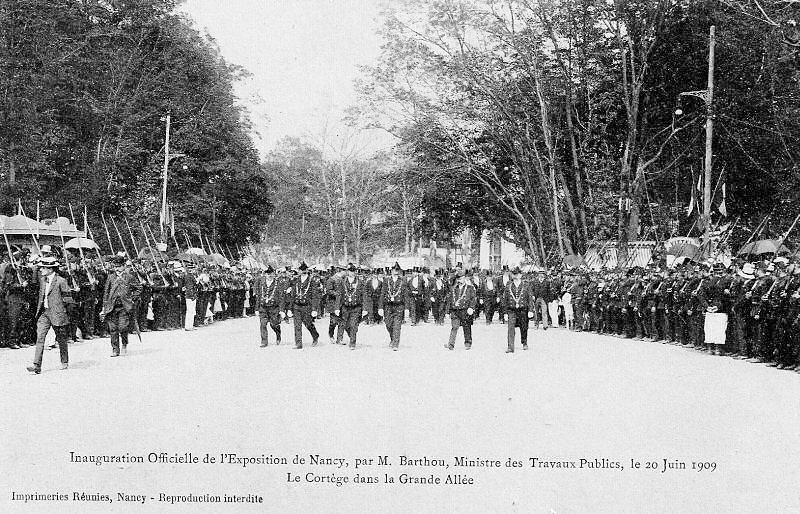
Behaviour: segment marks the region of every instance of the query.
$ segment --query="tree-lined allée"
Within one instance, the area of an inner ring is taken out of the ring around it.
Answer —
[[[94,234],[103,232],[98,211],[158,224],[165,141],[164,116],[171,113],[171,153],[168,197],[175,216],[176,231],[196,235],[199,228],[234,246],[258,235],[271,210],[268,182],[251,139],[247,114],[238,104],[232,87],[247,72],[225,61],[210,36],[200,34],[184,16],[175,13],[175,0],[141,0],[134,2],[79,0],[11,0],[0,4],[0,212],[13,213],[19,199],[29,207],[41,199],[43,216],[52,217],[57,207],[88,204]]]
[[[360,84],[362,116],[372,125],[383,127],[396,135],[415,166],[407,167],[421,186],[419,231],[436,238],[465,228],[502,230],[536,262],[560,262],[560,256],[583,252],[598,241],[618,240],[623,253],[628,241],[642,239],[661,241],[671,236],[703,233],[699,209],[686,210],[704,168],[705,122],[709,113],[714,122],[711,224],[715,227],[741,217],[730,243],[742,243],[776,203],[776,212],[767,231],[776,234],[786,230],[800,207],[797,197],[798,91],[796,18],[800,11],[792,3],[717,1],[480,0],[432,2],[409,0],[395,3],[386,11],[380,63],[366,70]],[[716,26],[715,100],[710,114],[699,94],[707,88],[710,26]],[[718,211],[725,191],[728,221]]]

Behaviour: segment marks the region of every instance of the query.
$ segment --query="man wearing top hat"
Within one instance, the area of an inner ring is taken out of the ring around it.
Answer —
[[[268,347],[268,336],[270,327],[275,334],[276,340],[276,344],[280,344],[281,340],[281,331],[280,322],[284,317],[285,292],[280,281],[277,280],[274,268],[270,265],[266,270],[265,275],[257,280],[254,287],[256,300],[256,305],[259,315],[261,343],[261,347]]]
[[[59,263],[54,257],[42,257],[39,262],[40,276],[39,293],[35,318],[37,325],[37,337],[33,365],[26,369],[35,374],[39,374],[41,369],[45,340],[50,328],[54,329],[60,353],[61,363],[61,369],[67,369],[69,361],[68,354],[68,338],[67,329],[69,322],[66,306],[72,303],[72,290],[65,279],[56,273]]]
[[[409,303],[408,308],[412,325],[417,325],[423,316],[425,303],[424,298],[426,293],[424,281],[420,274],[420,269],[414,266],[412,275],[408,281],[409,291]]]
[[[431,282],[431,286],[428,292],[431,304],[433,319],[436,324],[444,324],[444,320],[446,312],[446,302],[449,291],[449,284],[443,277],[443,271],[441,270],[436,270],[434,278]]]
[[[383,268],[377,270],[373,269],[367,281],[367,289],[370,296],[370,303],[371,307],[369,310],[367,320],[368,323],[378,323],[382,320],[377,311],[383,281],[385,274]]]
[[[520,340],[523,346],[523,350],[527,350],[527,341],[529,320],[533,318],[536,307],[536,299],[532,291],[530,283],[522,280],[522,271],[518,266],[511,271],[512,278],[503,289],[502,302],[505,321],[507,322],[507,340],[508,346],[505,353],[514,353],[515,328],[520,327]]]
[[[459,327],[463,327],[465,348],[468,350],[472,347],[472,330],[473,316],[477,315],[476,311],[477,303],[477,295],[476,288],[470,280],[472,272],[463,270],[458,270],[458,278],[447,297],[447,302],[446,306],[450,313],[451,323],[451,330],[449,340],[444,346],[449,350],[453,350]]]
[[[400,264],[396,262],[391,269],[391,275],[384,280],[380,297],[379,295],[378,312],[379,316],[384,317],[385,324],[390,336],[390,346],[394,351],[398,350],[400,337],[400,333],[404,310],[410,305],[409,300],[409,289],[408,282],[400,276],[401,270]]]
[[[302,327],[305,326],[312,336],[312,346],[317,346],[319,337],[319,334],[314,326],[314,322],[318,314],[314,306],[319,304],[321,295],[322,288],[320,287],[319,280],[311,276],[310,271],[305,262],[302,262],[298,269],[300,276],[294,283],[290,289],[290,294],[292,306],[292,315],[294,319],[295,349],[302,349]]]
[[[356,346],[357,334],[361,319],[371,310],[371,298],[364,282],[357,274],[357,269],[354,264],[349,263],[346,274],[339,282],[333,314],[335,314],[339,321],[336,344],[342,344],[344,331],[347,331],[350,349],[354,350]]]

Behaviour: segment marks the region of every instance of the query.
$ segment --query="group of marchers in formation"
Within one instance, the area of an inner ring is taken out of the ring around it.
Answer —
[[[328,336],[331,344],[343,344],[346,333],[351,350],[356,348],[359,325],[385,323],[391,350],[399,350],[402,324],[443,323],[448,315],[451,328],[445,347],[452,351],[461,328],[466,350],[473,345],[472,324],[482,316],[487,324],[496,319],[507,326],[507,353],[514,353],[517,330],[523,350],[528,348],[528,329],[557,327],[681,345],[714,354],[727,355],[800,372],[800,265],[781,257],[758,265],[736,260],[728,268],[720,264],[669,269],[657,267],[594,271],[578,269],[524,273],[518,268],[497,272],[459,268],[431,271],[426,268],[403,269],[396,263],[390,268],[365,269],[351,265],[319,272],[306,266],[258,269],[177,262],[156,269],[156,263],[115,256],[66,265],[45,249],[39,256],[22,251],[0,265],[0,345],[12,348],[35,346],[34,362],[27,370],[40,374],[47,333],[53,328],[63,370],[69,367],[69,344],[80,338],[110,337],[113,358],[126,353],[130,333],[174,329],[192,330],[220,319],[259,315],[261,347],[281,342],[282,324],[293,322],[294,348],[303,349],[303,326],[310,333],[314,347],[320,339],[314,321],[329,314]]]

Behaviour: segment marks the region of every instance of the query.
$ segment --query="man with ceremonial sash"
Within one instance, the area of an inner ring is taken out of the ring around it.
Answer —
[[[255,285],[256,306],[259,314],[260,325],[261,347],[268,347],[268,335],[270,326],[275,333],[276,344],[280,344],[281,340],[281,331],[280,322],[285,317],[284,308],[284,290],[281,283],[277,280],[275,271],[272,266],[268,266],[264,277],[260,277]]]
[[[302,262],[298,269],[300,273],[300,276],[291,288],[292,315],[294,319],[295,349],[302,349],[302,327],[305,326],[312,336],[312,346],[317,346],[319,335],[314,325],[317,314],[314,306],[319,304],[321,294],[321,288],[318,279],[310,275],[309,269],[305,262]]]
[[[371,299],[368,289],[362,279],[356,275],[357,270],[354,264],[349,263],[346,276],[339,282],[334,313],[339,320],[336,344],[342,344],[344,332],[347,331],[350,349],[354,350],[356,346],[357,333],[361,319],[371,311]]]
[[[384,317],[385,324],[390,336],[390,346],[394,351],[398,350],[403,313],[409,303],[409,293],[408,282],[400,277],[401,269],[399,264],[396,261],[391,270],[391,276],[385,279],[382,288],[381,295],[379,296],[378,311],[379,316]]]
[[[458,271],[458,280],[447,297],[447,306],[450,312],[451,324],[451,329],[449,341],[444,347],[450,350],[454,349],[455,341],[459,327],[463,327],[465,348],[468,350],[472,347],[472,332],[471,330],[477,304],[477,296],[476,289],[470,280],[471,272],[462,270]]]
[[[530,283],[522,281],[522,273],[520,268],[516,267],[512,272],[513,279],[507,284],[503,291],[502,302],[505,313],[504,317],[507,323],[508,345],[506,353],[514,353],[515,328],[520,327],[520,339],[523,346],[523,350],[527,350],[527,340],[529,320],[533,318],[536,305],[536,300],[531,290]],[[545,318],[548,313],[544,312]]]

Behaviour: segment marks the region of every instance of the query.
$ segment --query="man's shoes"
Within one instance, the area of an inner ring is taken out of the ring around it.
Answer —
[[[9,346],[10,349],[20,349],[20,345],[15,343]]]
[[[109,356],[112,357],[118,357],[120,354],[119,350],[113,350],[111,355]]]
[[[279,338],[277,339],[275,344],[278,345],[282,344],[281,343],[281,339]]]
[[[396,347],[392,347],[393,352],[394,351],[398,351],[398,347],[394,346]]]
[[[465,350],[471,350],[471,345],[466,345],[465,348]]]
[[[318,339],[314,339],[312,342],[312,346],[314,347],[318,345]]]
[[[262,348],[267,347],[268,345],[267,343],[263,343],[259,346]]]
[[[28,366],[26,369],[27,371],[35,374],[39,374],[41,373],[41,369],[39,367],[35,366]]]
[[[300,346],[295,346],[294,349],[301,349],[304,347]]]
[[[505,353],[514,353],[514,350],[512,349],[507,349],[506,348]]]
[[[528,350],[528,346],[527,344],[523,344],[523,350]]]
[[[67,370],[69,367],[68,363],[66,363],[61,365],[61,370]]]
[[[355,345],[351,345],[349,348],[351,349],[349,350],[354,350],[356,349]]]

